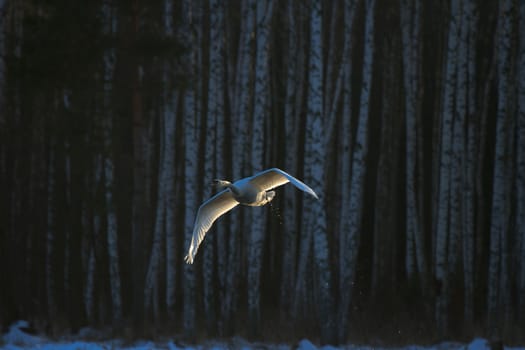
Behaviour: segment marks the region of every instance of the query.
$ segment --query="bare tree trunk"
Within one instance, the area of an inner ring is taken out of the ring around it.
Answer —
[[[112,305],[112,318],[117,326],[122,320],[122,311],[121,290],[120,277],[119,258],[118,247],[117,224],[114,195],[114,167],[111,152],[111,143],[110,139],[111,129],[111,121],[107,120],[105,140],[106,150],[109,153],[105,155],[104,164],[105,194],[107,219],[107,234],[108,246],[109,264],[111,291]],[[111,119],[111,116],[106,117]]]
[[[131,259],[132,277],[131,285],[132,291],[132,301],[131,299],[133,324],[135,331],[140,334],[145,323],[144,316],[144,294],[146,274],[147,255],[144,248],[151,229],[151,214],[149,199],[149,189],[151,177],[151,162],[150,145],[148,125],[142,105],[142,95],[141,66],[134,64],[132,70],[133,77],[132,106],[133,134],[133,186],[131,199],[132,203],[131,232],[131,249],[133,258]],[[133,20],[138,21],[136,13]],[[133,35],[138,34],[134,31]]]
[[[310,41],[308,81],[308,107],[306,124],[305,147],[305,178],[319,194],[319,200],[313,201],[308,199],[305,203],[304,221],[307,232],[305,234],[312,239],[314,263],[316,267],[314,277],[314,301],[317,305],[317,311],[319,320],[321,343],[333,342],[335,338],[334,306],[332,302],[332,277],[330,269],[330,256],[328,244],[326,214],[324,204],[325,196],[324,192],[325,166],[325,159],[327,154],[326,135],[323,131],[323,125],[326,121],[323,115],[323,78],[322,31],[322,1],[314,0],[311,2],[310,25]]]
[[[461,185],[465,190],[461,191],[462,211],[462,242],[464,289],[464,319],[466,323],[472,323],[474,319],[474,259],[475,253],[474,236],[475,224],[474,219],[475,197],[474,192],[477,144],[478,135],[477,130],[478,123],[475,108],[475,93],[476,89],[475,70],[475,51],[476,47],[475,34],[477,23],[475,3],[470,0],[465,0],[462,4],[463,19],[461,23],[460,50],[458,68],[458,86],[460,90],[458,94],[457,113],[463,116],[467,131],[464,135],[463,147]]]
[[[184,32],[189,45],[192,49],[185,58],[185,63],[188,67],[187,74],[194,83],[189,85],[184,92],[183,108],[184,122],[184,137],[185,141],[184,158],[185,167],[184,172],[185,186],[184,235],[185,247],[189,246],[192,236],[194,221],[198,206],[198,198],[199,194],[197,185],[199,160],[200,128],[201,111],[198,107],[199,85],[197,77],[197,71],[200,61],[199,22],[194,23],[194,18],[199,19],[199,13],[194,14],[193,0],[185,0],[181,6],[186,19],[183,24]],[[195,335],[196,310],[195,281],[194,265],[185,264],[183,271],[183,328],[186,335],[192,339]]]
[[[51,142],[49,151],[49,155],[47,177],[47,223],[46,246],[46,282],[47,304],[48,314],[50,319],[54,319],[56,316],[55,289],[55,277],[54,266],[56,225],[55,190],[55,151],[54,142]]]
[[[459,9],[459,2],[452,2],[449,26],[446,68],[445,87],[443,92],[444,98],[441,130],[439,176],[439,182],[437,210],[437,218],[435,238],[435,275],[436,283],[438,287],[437,294],[435,315],[438,332],[442,334],[447,331],[448,325],[449,287],[449,269],[447,248],[450,237],[449,221],[450,223],[451,190],[452,144],[453,138],[454,112],[454,98],[456,91],[457,47],[458,37]]]
[[[67,138],[64,143],[64,173],[65,197],[64,199],[66,208],[66,217],[63,222],[64,238],[64,252],[63,275],[63,286],[64,300],[62,301],[67,308],[67,312],[71,314],[72,310],[71,305],[72,292],[71,279],[71,272],[72,268],[71,253],[71,209],[72,205],[71,200],[71,167],[70,144]],[[63,96],[64,100],[67,98]]]
[[[516,187],[517,191],[516,196],[517,200],[516,219],[517,236],[519,244],[519,248],[518,252],[519,274],[518,282],[519,288],[519,307],[518,311],[519,319],[522,323],[525,323],[525,34],[525,2],[521,1],[519,5],[519,47],[518,64],[519,68],[518,77],[518,102],[517,145],[516,150],[517,150]]]
[[[352,270],[347,268],[347,260],[343,258],[350,252],[347,251],[348,245],[349,233],[351,229],[350,200],[351,187],[352,145],[352,96],[353,91],[352,86],[352,32],[356,9],[356,1],[345,0],[345,16],[344,47],[342,67],[344,67],[342,72],[345,83],[343,91],[342,139],[341,166],[340,174],[341,182],[341,194],[342,200],[340,213],[339,234],[339,272],[340,276],[339,289],[339,295],[348,297],[351,292],[348,288],[347,282],[352,279]],[[342,342],[342,338],[346,336],[345,326],[340,324],[339,333],[339,341]],[[339,319],[340,323],[342,317],[347,317],[347,312],[340,311]]]
[[[339,325],[339,341],[343,342],[346,338],[348,330],[348,318],[356,267],[363,210],[364,186],[368,145],[368,130],[369,108],[371,95],[374,55],[374,31],[375,0],[367,0],[365,6],[366,16],[365,20],[363,70],[361,93],[355,145],[353,152],[349,198],[349,212],[342,214],[350,216],[348,224],[348,231],[341,231],[340,235],[344,235],[344,247],[340,251],[340,300],[338,313]]]
[[[7,110],[6,105],[6,66],[5,57],[7,57],[6,47],[6,30],[5,26],[6,20],[6,8],[7,0],[0,0],[0,130],[4,130],[6,122],[6,115]]]
[[[506,208],[508,197],[506,191],[506,170],[508,150],[506,144],[509,134],[508,129],[510,84],[509,79],[511,53],[510,49],[512,37],[512,20],[513,0],[503,0],[500,4],[500,11],[498,19],[498,44],[496,49],[498,77],[498,103],[496,129],[496,140],[494,162],[494,172],[492,206],[490,232],[489,264],[488,277],[488,324],[493,332],[499,329],[498,325],[502,320],[500,297],[505,291],[500,290],[502,279],[506,278],[506,271],[504,255],[506,247],[505,241],[508,234],[506,220]]]
[[[173,321],[175,317],[176,279],[175,226],[176,207],[175,188],[176,177],[175,175],[176,121],[176,113],[178,105],[178,99],[179,93],[171,80],[172,64],[168,61],[164,63],[164,70],[163,75],[165,94],[164,104],[165,108],[163,113],[164,119],[164,155],[163,166],[165,173],[164,193],[165,205],[166,260],[166,305],[168,318]],[[172,38],[174,34],[173,11],[173,0],[165,0],[164,5],[164,28],[165,34],[168,38]]]
[[[252,44],[255,28],[255,16],[254,9],[256,5],[253,0],[243,0],[242,5],[241,36],[239,44],[236,72],[236,78],[235,89],[232,99],[233,116],[234,140],[234,157],[233,178],[238,179],[244,177],[249,166],[245,148],[248,139],[247,130],[249,130],[248,116],[252,116],[253,100],[253,82],[252,78],[253,70],[253,55]]]
[[[164,132],[164,141],[165,145],[163,165],[165,176],[163,187],[165,204],[165,217],[164,228],[166,236],[166,303],[167,313],[170,320],[175,320],[176,275],[175,232],[176,223],[175,221],[176,209],[176,201],[175,184],[176,180],[175,171],[176,111],[178,103],[178,93],[172,88],[168,94],[169,101],[166,104],[166,108],[164,112],[165,125]]]
[[[391,64],[383,65],[377,73],[381,76],[383,81],[381,111],[381,133],[380,138],[381,142],[377,170],[376,190],[374,206],[374,241],[372,259],[371,293],[373,298],[380,302],[394,291],[399,282],[398,263],[400,255],[397,241],[398,237],[392,234],[392,230],[399,226],[399,222],[403,220],[399,214],[399,210],[392,210],[399,203],[400,185],[402,173],[396,171],[402,155],[399,151],[402,141],[399,136],[406,127],[406,121],[396,117],[403,114],[403,92],[399,87],[398,77],[401,77],[402,61],[398,54],[401,49],[401,39],[394,36],[388,38],[390,45],[383,47],[380,56]],[[388,299],[383,301],[389,303]]]
[[[405,0],[401,4],[401,21],[403,48],[403,57],[405,97],[406,143],[406,202],[407,250],[406,268],[408,278],[413,279],[417,276],[420,281],[422,291],[427,289],[427,275],[428,265],[424,250],[425,244],[423,231],[421,195],[417,193],[423,190],[417,180],[422,165],[418,163],[422,160],[418,156],[418,150],[424,146],[420,144],[421,134],[421,106],[420,95],[422,81],[420,75],[421,69],[421,50],[420,43],[421,31],[420,27],[421,17],[421,2]]]
[[[220,53],[220,43],[216,42],[218,39],[213,31],[221,28],[214,28],[214,20],[213,16],[217,16],[220,11],[210,0],[210,27],[212,31],[210,39],[210,70],[207,75],[209,80],[207,96],[203,96],[204,100],[208,99],[208,108],[206,118],[203,122],[206,126],[205,137],[205,145],[202,201],[206,200],[212,196],[212,186],[210,185],[216,173],[215,166],[215,150],[216,142],[221,141],[216,139],[216,131],[218,120],[222,118],[223,95],[222,78],[219,74],[222,67],[222,61]],[[202,251],[203,265],[203,298],[204,310],[207,316],[206,323],[209,332],[215,327],[216,317],[214,298],[214,292],[215,288],[214,281],[215,249],[217,239],[216,232],[212,232],[218,227],[213,227],[210,233],[206,237],[206,249]]]
[[[95,280],[95,271],[96,267],[94,238],[100,231],[100,216],[85,203],[84,204],[82,210],[82,225],[84,234],[82,244],[82,250],[85,255],[83,259],[84,272],[85,278],[83,296],[84,308],[88,322],[93,323],[94,321],[94,302]],[[91,187],[96,188],[100,183],[100,178],[95,177],[94,181],[85,181],[86,187]],[[97,170],[97,159],[95,156],[94,167]],[[97,171],[100,175],[101,171]],[[95,169],[95,175],[97,172]]]
[[[257,1],[256,14],[256,39],[254,103],[254,111],[252,117],[252,136],[251,159],[250,167],[253,173],[264,169],[264,126],[269,114],[270,87],[269,78],[270,25],[273,12],[273,0]],[[248,308],[251,334],[255,336],[258,332],[260,320],[260,300],[261,286],[262,252],[265,238],[264,234],[266,230],[266,216],[263,208],[254,208],[251,212],[251,233],[248,254]]]
[[[286,14],[288,29],[288,49],[286,53],[286,99],[284,109],[286,143],[285,168],[290,174],[297,174],[298,164],[297,158],[299,137],[299,113],[297,106],[297,101],[301,100],[304,92],[300,79],[300,73],[305,66],[301,64],[305,58],[300,49],[300,39],[302,35],[295,18],[297,11],[293,1],[289,1],[286,10]],[[291,186],[286,186],[284,190],[284,208],[285,212],[282,236],[283,243],[280,304],[282,316],[290,313],[293,297],[292,292],[296,273],[297,235],[297,218],[298,198],[296,189]]]
[[[154,226],[153,241],[146,276],[144,295],[144,310],[147,315],[151,314],[153,305],[153,311],[158,302],[158,295],[154,292],[158,290],[160,264],[161,260],[161,250],[163,241],[166,222],[166,189],[168,168],[166,166],[167,151],[166,136],[168,132],[164,133],[169,127],[166,123],[170,117],[167,117],[175,111],[165,110],[161,124],[160,152],[158,168],[158,177],[157,200],[155,221]],[[169,106],[169,102],[165,104]]]
[[[210,66],[208,94],[209,105],[208,106],[208,113],[214,114],[216,127],[215,150],[214,155],[215,173],[218,178],[227,178],[228,170],[227,163],[225,155],[226,143],[225,129],[227,124],[226,115],[228,113],[225,106],[228,86],[225,80],[226,74],[226,33],[226,6],[219,1],[214,0],[210,0]],[[229,241],[228,222],[225,220],[217,223],[216,232],[217,230],[217,248],[216,267],[219,286],[220,290],[217,294],[220,306],[220,310],[217,316],[213,331],[218,331],[222,333],[224,329],[224,316],[222,312],[226,310],[222,302],[226,297],[227,275],[232,272],[228,270]]]
[[[114,194],[114,177],[113,146],[112,142],[113,136],[113,113],[111,109],[112,89],[115,67],[115,59],[116,57],[115,48],[109,48],[104,51],[103,81],[104,85],[103,105],[106,112],[103,123],[104,155],[104,163],[103,167],[106,213],[109,266],[110,284],[112,304],[112,318],[115,325],[118,325],[122,320],[122,311],[121,288],[118,246],[117,227],[117,221]],[[116,32],[116,18],[115,9],[112,3],[105,3],[102,8],[103,18],[103,32],[109,36],[114,36]]]

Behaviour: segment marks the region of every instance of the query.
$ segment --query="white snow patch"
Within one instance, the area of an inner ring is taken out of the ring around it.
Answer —
[[[300,341],[298,345],[298,350],[317,350],[316,346],[308,340],[306,339],[304,339]]]
[[[29,334],[23,331],[28,327],[27,321],[17,321],[10,327],[8,332],[1,337],[0,344],[0,349],[5,350],[90,350],[167,350],[227,350],[231,349],[240,350],[258,350],[262,349],[269,350],[329,350],[491,350],[489,342],[485,339],[477,338],[468,343],[445,342],[430,346],[411,345],[403,347],[387,347],[363,346],[350,344],[338,347],[330,346],[318,347],[309,340],[304,339],[294,346],[285,344],[251,343],[239,337],[234,337],[226,341],[211,341],[194,346],[183,346],[170,340],[163,342],[155,342],[146,340],[128,344],[119,339],[109,340],[102,340],[103,336],[97,337],[97,331],[90,329],[83,330],[75,337],[67,336],[58,341],[54,341],[48,338]],[[525,350],[525,347],[505,347],[505,350]],[[86,335],[91,339],[102,339],[99,341],[84,341]]]
[[[490,347],[487,340],[479,338],[475,338],[467,347],[467,350],[490,350]]]
[[[40,344],[46,340],[44,338],[37,336],[31,335],[22,331],[23,328],[28,328],[29,324],[27,321],[21,320],[16,322],[9,327],[9,331],[2,337],[4,343],[9,344],[23,346],[32,346]]]

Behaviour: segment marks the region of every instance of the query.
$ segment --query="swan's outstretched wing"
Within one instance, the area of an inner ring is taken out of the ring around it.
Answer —
[[[203,203],[199,208],[195,222],[193,233],[188,253],[184,259],[187,264],[192,264],[199,246],[203,240],[207,231],[210,229],[215,220],[239,204],[233,197],[230,190],[226,189],[218,193]]]
[[[256,174],[250,178],[250,182],[256,186],[261,190],[268,191],[272,189],[285,184],[289,182],[295,186],[299,189],[309,194],[318,199],[317,194],[308,186],[301,181],[285,172],[277,168],[272,168],[260,172]]]

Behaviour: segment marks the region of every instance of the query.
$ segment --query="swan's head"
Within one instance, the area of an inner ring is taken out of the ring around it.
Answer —
[[[213,187],[219,190],[225,188],[229,187],[232,184],[228,181],[224,180],[214,179],[212,182]]]

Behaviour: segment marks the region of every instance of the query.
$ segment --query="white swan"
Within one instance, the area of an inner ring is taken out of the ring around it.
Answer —
[[[248,206],[261,206],[266,204],[274,198],[275,192],[270,190],[289,182],[301,190],[309,194],[318,199],[318,197],[313,190],[301,181],[281,170],[276,168],[272,168],[260,172],[250,177],[241,179],[232,183],[228,181],[220,180],[214,180],[214,184],[218,187],[224,189],[203,203],[199,208],[195,222],[193,233],[188,253],[184,259],[186,263],[192,264],[199,246],[203,240],[206,233],[210,228],[216,219],[240,204]]]

